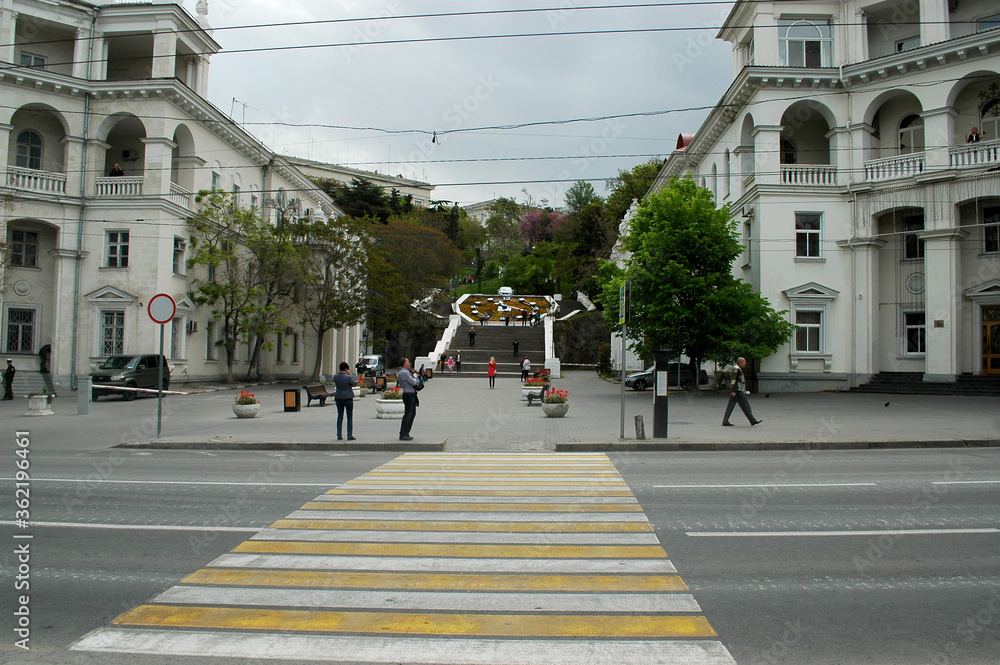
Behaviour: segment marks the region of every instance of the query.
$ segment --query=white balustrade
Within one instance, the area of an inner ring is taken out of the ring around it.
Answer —
[[[59,195],[66,195],[66,175],[61,173],[55,173],[37,170],[9,166],[6,174],[5,183],[7,187],[23,191]]]
[[[794,165],[782,164],[780,168],[781,183],[788,185],[807,185],[811,186],[824,185],[828,186],[836,185],[837,173],[837,167],[833,165],[811,164],[798,164]]]
[[[755,174],[756,173],[752,172],[745,176],[742,183],[743,187],[743,194],[750,190],[754,186],[755,182]]]
[[[172,182],[170,184],[169,199],[176,204],[186,208],[190,208],[192,193]]]
[[[868,161],[865,162],[865,174],[867,182],[878,182],[912,177],[925,172],[926,166],[925,153],[922,152]]]
[[[949,149],[951,167],[960,169],[985,165],[995,165],[1000,164],[1000,140],[994,140],[985,142],[971,143],[963,146],[953,147]]]
[[[100,177],[95,179],[95,196],[101,198],[117,198],[141,196],[142,192],[143,177],[126,177],[122,176],[116,177],[112,176],[110,177]]]

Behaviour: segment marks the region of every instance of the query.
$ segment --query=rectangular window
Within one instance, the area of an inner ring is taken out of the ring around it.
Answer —
[[[19,58],[19,64],[23,66],[39,68],[44,68],[46,64],[46,57],[44,56],[21,52]]]
[[[895,49],[897,53],[920,47],[921,44],[919,35],[918,35],[899,40],[895,44]]]
[[[125,313],[122,311],[100,311],[101,325],[101,347],[98,354],[102,356],[120,355],[124,353],[125,323]]]
[[[904,315],[904,324],[907,354],[922,354],[926,352],[925,325],[925,312],[906,312]]]
[[[184,256],[186,248],[186,243],[182,238],[174,237],[173,242],[173,273],[177,275],[181,275],[185,274],[185,261]]]
[[[32,353],[34,350],[35,324],[36,309],[23,309],[10,307],[7,311],[7,327],[5,343],[5,351],[12,353]]]
[[[129,232],[107,232],[107,267],[123,268],[128,266],[129,244]]]
[[[251,194],[250,197],[250,206],[252,210],[256,211],[258,204],[258,199],[256,194]]]
[[[299,363],[299,356],[298,352],[299,344],[299,336],[297,332],[293,333],[292,340],[292,354],[291,363]]]
[[[922,259],[924,256],[924,241],[918,237],[916,232],[924,230],[924,219],[922,215],[905,216],[903,221],[904,231],[904,259]]]
[[[820,352],[820,334],[822,318],[822,313],[819,311],[805,311],[797,310],[795,323],[797,327],[796,334],[796,351],[803,352]]]
[[[213,171],[211,175],[211,190],[219,190],[220,186],[221,177],[219,173]]]
[[[241,188],[237,185],[234,184],[232,189],[233,199],[233,208],[240,208],[240,200]]]
[[[784,66],[806,68],[832,67],[832,42],[830,21],[826,20],[800,19],[781,19],[779,23],[779,65]]]
[[[751,251],[752,229],[751,222],[748,221],[743,223],[743,239],[744,265],[749,265],[751,261]]]
[[[275,359],[277,363],[283,362],[283,336],[281,333],[277,333],[276,336],[275,355]]]
[[[210,320],[206,322],[205,328],[206,336],[206,360],[217,360],[217,351],[215,330],[216,328],[215,322]]]
[[[813,213],[796,213],[795,219],[796,239],[796,257],[803,258],[820,258],[820,245],[821,215]]]
[[[983,209],[983,249],[984,253],[991,254],[1000,253],[1000,207],[988,207]]]
[[[13,230],[11,233],[11,252],[10,257],[11,265],[15,266],[30,267],[37,267],[38,247],[38,234],[35,232]]]
[[[1000,15],[987,17],[979,20],[977,24],[978,31],[984,31],[1000,27]]]

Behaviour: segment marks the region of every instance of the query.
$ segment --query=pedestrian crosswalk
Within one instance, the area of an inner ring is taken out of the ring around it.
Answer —
[[[83,651],[362,663],[402,663],[428,665],[601,665],[734,664],[732,659],[665,553],[639,504],[608,457],[602,454],[478,454],[407,453],[314,499],[156,597],[79,640],[72,649]]]

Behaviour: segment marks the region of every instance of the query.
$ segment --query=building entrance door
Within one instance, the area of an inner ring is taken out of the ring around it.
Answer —
[[[982,339],[982,374],[1000,374],[1000,308],[983,308]]]

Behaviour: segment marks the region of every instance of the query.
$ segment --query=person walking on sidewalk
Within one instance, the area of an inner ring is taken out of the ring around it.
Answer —
[[[530,359],[526,356],[523,360],[521,365],[522,369],[522,381],[525,381],[527,379],[531,369]]]
[[[353,404],[354,398],[353,387],[359,384],[356,377],[350,374],[348,362],[340,362],[339,371],[334,377],[335,391],[335,401],[337,409],[337,440],[342,440],[342,435],[345,412],[347,417],[347,439],[351,441],[355,440],[353,433]]]
[[[402,367],[397,376],[397,383],[402,391],[402,399],[404,406],[404,411],[399,434],[399,441],[411,441],[410,431],[414,420],[418,403],[416,387],[419,381],[410,372],[410,361],[406,358],[402,358]]]
[[[513,348],[513,352],[514,358],[518,356],[519,343],[517,339],[515,337],[512,344]]]
[[[454,357],[449,356],[451,357],[448,358],[448,363],[449,373],[454,373],[455,369],[455,362]]]
[[[7,365],[3,374],[4,386],[4,392],[2,400],[5,401],[13,400],[13,395],[12,386],[16,372],[12,359],[7,359]]]
[[[497,364],[494,357],[491,357],[488,366],[487,372],[489,380],[489,388],[494,390],[495,386],[495,377],[497,369]]]
[[[730,386],[731,392],[731,396],[728,402],[723,421],[723,426],[734,426],[729,420],[736,404],[738,404],[752,426],[757,425],[764,421],[755,418],[752,412],[747,396],[750,392],[746,390],[745,377],[742,369],[746,366],[746,359],[741,357],[737,359],[735,370],[732,377]]]
[[[455,368],[458,373],[461,373],[461,363],[462,365],[461,351],[457,351],[455,358]]]
[[[468,334],[470,347],[474,347],[475,343],[476,333],[474,327],[470,327]]]

